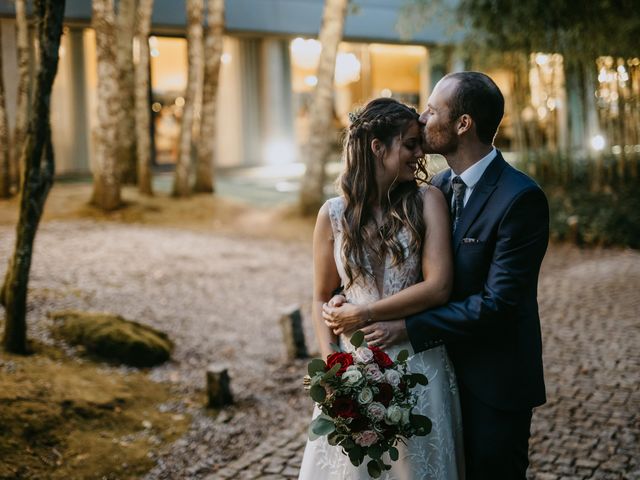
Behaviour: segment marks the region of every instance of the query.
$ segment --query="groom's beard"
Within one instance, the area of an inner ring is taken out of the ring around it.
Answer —
[[[426,126],[424,130],[425,139],[424,144],[424,149],[426,154],[436,154],[445,155],[453,153],[457,151],[459,144],[459,139],[453,129],[453,124],[444,125]]]

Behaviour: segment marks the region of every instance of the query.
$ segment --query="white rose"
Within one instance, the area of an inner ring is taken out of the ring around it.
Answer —
[[[397,371],[393,369],[388,369],[384,374],[385,378],[388,383],[394,387],[398,387],[401,381],[401,374]]]
[[[362,389],[362,390],[358,395],[358,402],[363,405],[370,403],[373,399],[373,393],[371,389],[367,387],[366,387]]]
[[[385,416],[385,421],[387,424],[394,425],[399,423],[402,419],[403,412],[401,408],[395,405],[391,405],[387,410]]]
[[[357,384],[362,380],[363,376],[362,374],[356,366],[349,366],[342,376],[342,381],[347,385],[353,386]]]
[[[370,430],[365,430],[367,431],[360,432],[355,435],[354,438],[355,443],[361,446],[366,447],[373,445],[377,442],[378,438],[378,434],[374,431]]]
[[[384,374],[379,368],[377,364],[369,364],[364,367],[365,376],[370,380],[377,383],[381,382],[384,378]]]
[[[367,412],[370,418],[371,418],[375,421],[380,421],[384,419],[386,411],[385,406],[378,402],[372,402],[367,408]]]
[[[359,347],[355,352],[355,359],[360,363],[368,364],[372,361],[374,356],[372,351],[366,347]]]
[[[402,421],[401,421],[403,425],[408,425],[410,422],[410,410],[408,409],[403,409],[402,412]]]

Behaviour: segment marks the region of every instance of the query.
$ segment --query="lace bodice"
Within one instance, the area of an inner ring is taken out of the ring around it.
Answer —
[[[410,253],[409,248],[410,239],[407,229],[403,227],[398,234],[398,241],[403,248],[405,261],[398,264],[393,264],[391,255],[385,255],[384,268],[377,270],[368,257],[365,267],[371,271],[382,274],[382,295],[381,295],[375,278],[368,276],[360,276],[343,292],[349,302],[355,304],[365,304],[374,302],[380,299],[394,294],[418,282],[421,274],[421,264],[419,252]],[[343,234],[343,226],[342,222],[345,206],[344,197],[333,197],[327,203],[334,239],[334,257],[337,269],[343,285],[347,285],[348,281],[344,266],[344,261],[342,252]],[[412,353],[412,348],[409,341],[388,351],[393,357],[402,349],[407,349]],[[340,340],[342,347],[347,350],[351,348],[347,338],[343,336]]]

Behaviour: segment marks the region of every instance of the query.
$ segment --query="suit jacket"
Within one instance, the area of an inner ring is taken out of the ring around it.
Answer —
[[[510,166],[498,152],[475,187],[462,213],[453,239],[454,265],[454,286],[449,304],[408,317],[406,322],[409,338],[416,352],[431,348],[440,340],[445,342],[458,378],[478,399],[495,408],[506,410],[522,410],[545,403],[540,324],[537,301],[537,285],[540,266],[548,245],[549,231],[549,216],[547,199],[537,184],[526,175]],[[435,176],[432,183],[443,191],[447,198],[451,200],[450,169]]]

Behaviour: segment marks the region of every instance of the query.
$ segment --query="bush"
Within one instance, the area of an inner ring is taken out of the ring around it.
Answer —
[[[550,205],[550,226],[552,239],[573,241],[579,244],[604,246],[611,245],[627,246],[633,248],[640,248],[640,191],[637,187],[629,186],[620,187],[616,189],[608,188],[601,192],[591,192],[587,184],[576,182],[570,188],[559,186],[544,188],[548,196]]]
[[[110,314],[73,311],[52,312],[49,316],[55,320],[54,333],[71,344],[84,346],[89,353],[99,356],[108,360],[139,367],[150,367],[167,361],[170,357],[173,348],[173,344],[165,333],[156,330],[150,327]]]

